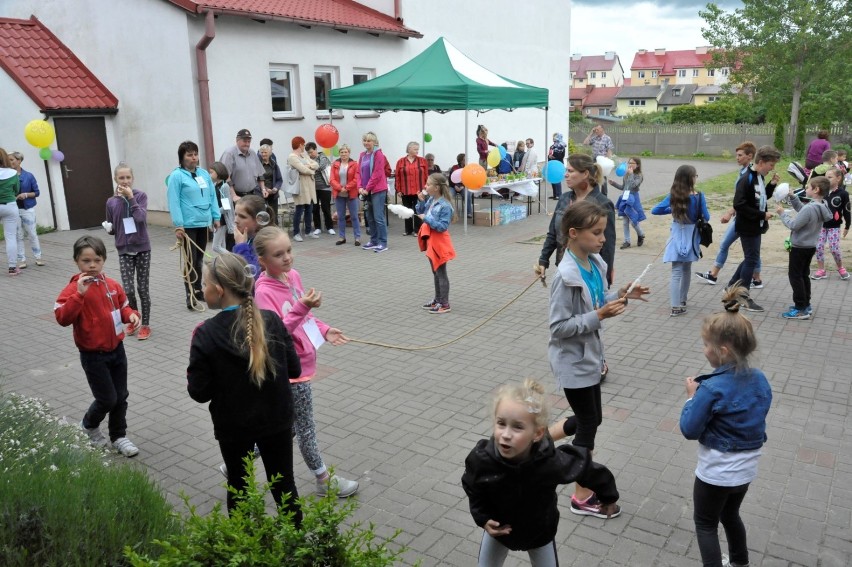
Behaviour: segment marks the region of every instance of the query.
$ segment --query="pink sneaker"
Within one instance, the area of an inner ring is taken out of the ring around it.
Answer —
[[[846,269],[845,268],[841,268],[838,270],[841,281],[842,280],[849,280],[850,276]]]
[[[823,269],[818,269],[809,277],[813,280],[819,280],[826,279],[827,277],[826,271]]]

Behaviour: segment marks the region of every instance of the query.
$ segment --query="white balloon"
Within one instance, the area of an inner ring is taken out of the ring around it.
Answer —
[[[598,156],[596,159],[597,164],[601,167],[604,177],[608,176],[609,174],[615,166],[614,161],[604,156]]]
[[[776,202],[780,202],[788,196],[790,192],[790,187],[788,183],[781,183],[776,187],[774,191],[773,196]]]

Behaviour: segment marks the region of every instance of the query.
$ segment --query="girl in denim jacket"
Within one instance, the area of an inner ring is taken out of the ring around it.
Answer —
[[[763,372],[748,366],[748,357],[755,351],[757,344],[751,322],[738,312],[748,299],[748,289],[734,285],[723,297],[725,311],[705,318],[701,332],[704,345],[704,355],[715,370],[710,374],[686,378],[687,400],[680,416],[680,427],[685,438],[699,440],[698,461],[693,495],[694,503],[694,519],[700,553],[705,567],[728,565],[740,567],[749,565],[746,532],[739,510],[750,484],[757,475],[757,465],[766,436],[766,418],[772,399],[771,388]],[[721,554],[718,532],[720,520],[726,532],[730,560]]]
[[[425,252],[432,268],[435,291],[434,299],[421,307],[433,314],[450,313],[449,294],[449,282],[446,266],[447,262],[455,257],[455,251],[449,233],[449,226],[455,216],[447,179],[442,173],[433,173],[427,179],[425,191],[418,192],[416,210],[417,215],[423,222],[418,232],[418,240],[421,251]]]

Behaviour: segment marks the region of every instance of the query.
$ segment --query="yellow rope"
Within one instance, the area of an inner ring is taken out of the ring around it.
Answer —
[[[407,351],[414,351],[427,350],[439,348],[449,345],[462,339],[470,335],[482,327],[502,312],[517,300],[536,283],[540,281],[545,286],[544,278],[536,276],[535,279],[513,298],[491,315],[469,330],[455,338],[439,344],[422,346],[410,346],[394,345],[385,343],[355,339],[350,339],[351,342],[356,343],[383,347],[393,349]]]
[[[188,298],[189,304],[193,310],[201,312],[205,311],[206,307],[197,300],[193,291],[193,284],[197,281],[200,276],[196,271],[191,261],[191,246],[193,246],[207,257],[212,258],[212,256],[202,249],[185,234],[183,238],[176,241],[175,245],[170,248],[170,251],[180,250],[180,269],[181,275],[188,287],[190,291]]]

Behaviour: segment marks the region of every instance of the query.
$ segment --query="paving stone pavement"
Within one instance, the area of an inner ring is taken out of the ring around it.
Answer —
[[[342,475],[360,480],[358,520],[374,522],[382,535],[402,528],[400,542],[409,546],[406,562],[422,559],[423,565],[475,565],[481,531],[472,522],[460,482],[464,459],[477,440],[490,433],[487,400],[498,385],[533,376],[551,390],[555,417],[570,411],[551,374],[546,354],[548,291],[537,284],[477,332],[436,350],[404,351],[354,343],[321,349],[314,394],[320,445],[326,461]],[[677,428],[685,376],[709,370],[698,337],[702,316],[720,308],[721,287],[692,282],[688,315],[671,320],[667,303],[669,267],[657,262],[645,280],[654,290],[650,303],[632,302],[625,314],[607,324],[604,340],[611,372],[603,387],[604,415],[595,458],[615,471],[624,514],[609,521],[569,514],[570,486],[560,491],[561,520],[556,540],[562,565],[695,565],[700,561],[693,528],[691,495],[697,444],[685,441]],[[788,322],[777,316],[791,301],[785,266],[765,267],[767,287],[754,293],[767,312],[751,315],[761,344],[754,363],[768,374],[774,394],[761,470],[742,507],[753,565],[772,567],[797,565],[830,567],[848,565],[852,550],[852,422],[850,415],[852,320],[850,284],[834,278],[814,283],[815,319]],[[335,235],[294,244],[295,261],[306,285],[323,291],[324,302],[317,315],[355,339],[413,346],[438,344],[463,334],[528,286],[541,245],[524,242],[545,233],[549,216],[536,214],[520,223],[495,227],[451,227],[458,256],[449,266],[452,313],[433,317],[419,307],[432,297],[432,275],[413,238],[402,236],[401,220],[391,219],[389,251],[379,255],[350,245],[334,246]],[[191,330],[211,314],[186,311],[171,230],[152,226],[152,335],[149,341],[125,340],[129,361],[129,435],[142,451],[132,462],[147,469],[178,506],[181,491],[203,512],[224,499],[223,479],[215,467],[221,462],[207,407],[193,402],[186,393],[185,374]],[[28,267],[20,277],[0,279],[2,387],[47,400],[58,414],[77,422],[92,399],[69,330],[56,324],[52,311],[53,301],[74,270],[70,244],[86,230],[45,234],[41,240],[47,267]],[[638,275],[665,243],[648,240],[645,247],[616,252],[616,283]],[[310,493],[314,482],[294,446],[296,480],[301,494]],[[119,280],[117,258],[111,239],[106,239],[109,251],[106,272]],[[528,565],[525,554],[511,553],[506,565]]]

